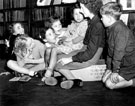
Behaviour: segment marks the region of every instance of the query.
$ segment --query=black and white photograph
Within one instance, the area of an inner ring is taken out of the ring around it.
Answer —
[[[135,0],[0,0],[0,106],[135,106]]]

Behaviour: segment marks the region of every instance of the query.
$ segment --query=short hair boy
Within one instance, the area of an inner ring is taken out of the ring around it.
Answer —
[[[100,11],[101,17],[102,15],[102,20],[106,28],[107,26],[107,38],[108,46],[107,65],[107,69],[104,75],[102,81],[107,85],[105,86],[111,89],[114,89],[126,87],[135,85],[134,79],[135,75],[135,37],[134,37],[132,32],[131,31],[124,23],[124,22],[119,19],[122,12],[122,8],[121,5],[115,2],[110,2],[101,7]]]

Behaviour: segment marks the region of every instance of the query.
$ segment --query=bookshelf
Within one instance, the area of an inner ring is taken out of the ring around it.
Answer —
[[[19,22],[23,24],[25,28],[26,33],[28,33],[30,37],[31,36],[35,38],[43,28],[44,26],[44,20],[53,15],[56,14],[60,15],[63,20],[63,25],[66,26],[70,23],[71,17],[71,7],[76,3],[68,4],[60,4],[60,2],[62,0],[51,0],[50,5],[41,6],[37,6],[37,0],[0,0],[0,36],[6,36],[4,32],[5,32],[10,24],[17,22]],[[59,2],[55,2],[58,1],[60,1]]]

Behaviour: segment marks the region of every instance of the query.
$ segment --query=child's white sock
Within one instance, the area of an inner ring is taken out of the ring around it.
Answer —
[[[45,74],[45,77],[51,77],[52,73],[51,71],[47,70]]]
[[[30,71],[29,74],[30,76],[34,76],[35,72],[34,71]]]

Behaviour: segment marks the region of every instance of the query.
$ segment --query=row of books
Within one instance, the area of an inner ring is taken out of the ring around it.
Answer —
[[[44,20],[53,14],[54,14],[54,10],[51,8],[47,8],[49,9],[36,9],[33,11],[32,12],[32,17],[33,21],[37,21]]]
[[[62,19],[66,19],[67,15],[66,14],[67,11],[69,11],[69,8],[63,7],[58,7],[60,6],[56,7],[58,6],[55,7],[51,8],[53,7],[49,7],[46,9],[36,9],[32,10],[32,17],[33,21],[37,21],[44,20],[51,16],[55,14],[59,15]],[[68,15],[70,15],[69,13]]]
[[[5,12],[5,20],[6,22],[15,21],[25,21],[26,17],[27,16],[25,11],[19,11],[15,10],[17,11]]]
[[[4,6],[3,4],[4,9],[13,8],[26,7],[26,0],[0,0],[0,3],[2,6],[1,2],[4,2]]]

